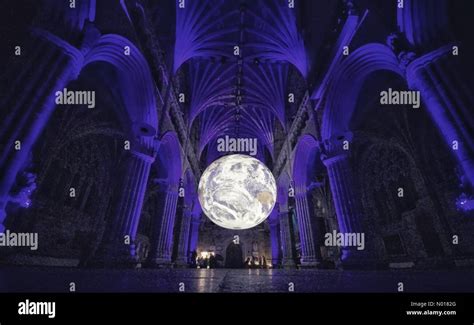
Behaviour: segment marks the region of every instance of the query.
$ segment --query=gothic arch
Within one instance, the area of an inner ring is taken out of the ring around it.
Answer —
[[[149,149],[153,147],[153,136],[157,135],[158,118],[156,110],[155,93],[154,83],[147,63],[140,51],[131,41],[119,35],[113,34],[107,34],[101,36],[84,58],[84,64],[83,68],[92,63],[97,62],[103,62],[108,63],[114,66],[117,72],[118,78],[118,82],[128,119],[131,123],[132,127],[132,134],[141,137],[144,145]]]
[[[384,70],[391,71],[403,77],[404,73],[400,67],[397,58],[390,48],[384,45],[376,43],[372,43],[363,46],[354,51],[348,58],[344,60],[335,73],[334,78],[330,81],[322,123],[322,140],[328,140],[341,136],[349,131],[349,125],[356,106],[358,97],[364,81],[369,75],[377,71]]]
[[[242,266],[247,256],[248,252],[251,251],[252,247],[251,246],[251,241],[250,243],[244,239],[243,241],[239,235],[239,243],[242,254],[242,262],[241,260]],[[229,247],[234,241],[234,236],[232,235],[233,236],[228,236],[225,240],[223,244],[224,263],[228,262],[227,261],[227,250]]]
[[[311,171],[316,158],[319,152],[319,145],[317,141],[313,136],[309,134],[305,134],[299,138],[299,139],[294,152],[293,178],[295,185],[295,191],[300,194],[305,193],[308,185],[308,175]]]

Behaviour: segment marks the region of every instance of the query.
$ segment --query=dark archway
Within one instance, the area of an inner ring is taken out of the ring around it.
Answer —
[[[242,268],[243,266],[243,254],[241,245],[233,242],[232,242],[227,246],[226,250],[225,267],[228,268]]]

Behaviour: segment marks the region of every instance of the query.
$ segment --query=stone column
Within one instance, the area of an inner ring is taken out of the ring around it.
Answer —
[[[177,186],[170,186],[170,187],[166,193],[165,201],[163,206],[162,215],[155,221],[157,221],[152,238],[152,250],[149,257],[149,266],[154,267],[171,266],[171,260],[173,240],[173,231],[176,214],[177,203],[178,199],[178,193]]]
[[[290,222],[288,210],[284,210],[279,212],[280,229],[280,233],[282,252],[282,264],[283,268],[295,268],[296,266],[294,259],[294,255],[293,244],[294,239],[291,234],[290,226]]]
[[[327,167],[331,190],[335,207],[336,214],[339,227],[339,232],[344,233],[362,233],[361,220],[362,215],[360,202],[355,193],[353,177],[348,155],[346,154],[340,154],[335,156],[328,158],[323,161],[326,167]],[[342,247],[341,263],[345,266],[360,265],[366,262],[365,254],[355,247]],[[367,243],[364,244],[367,248]]]
[[[463,170],[468,181],[474,187],[474,135],[472,131],[474,127],[474,116],[472,112],[474,101],[472,94],[472,89],[468,89],[465,82],[459,76],[462,69],[457,57],[452,55],[452,46],[449,45],[417,58],[408,65],[406,74],[409,87],[419,91],[430,114],[443,136],[448,146],[453,152]]]
[[[188,252],[189,244],[189,236],[192,217],[191,211],[185,206],[183,213],[183,215],[180,229],[178,249],[178,253],[176,261],[177,266],[186,267],[188,266],[188,262],[189,250]]]
[[[301,245],[301,267],[315,267],[321,262],[321,255],[319,249],[315,248],[317,243],[314,222],[311,218],[308,201],[307,200],[307,194],[306,189],[299,189],[297,188],[295,197],[296,209]]]
[[[276,268],[280,267],[281,263],[281,248],[280,233],[280,229],[279,220],[269,220],[270,236],[271,241],[272,257],[272,265],[275,269]]]
[[[0,232],[4,231],[3,223],[6,216],[5,209],[9,199],[9,193],[15,182],[18,172],[23,168],[32,149],[34,144],[48,121],[55,107],[55,92],[63,89],[71,81],[77,77],[82,66],[83,58],[81,51],[63,40],[43,30],[36,29],[31,40],[31,46],[22,48],[22,55],[17,59],[18,67],[9,69],[13,74],[7,74],[9,88],[0,104],[4,108],[4,112],[0,113],[0,142],[1,146],[0,155],[0,194]],[[16,140],[20,142],[21,147],[18,151],[15,147]],[[6,84],[6,80],[1,81]]]
[[[197,251],[198,242],[199,234],[200,219],[200,215],[199,214],[197,215],[193,215],[190,224],[190,228],[189,247],[189,251],[192,252],[196,250]]]
[[[94,264],[99,265],[130,266],[135,266],[138,262],[134,243],[139,222],[149,174],[154,158],[145,154],[134,151],[130,151],[130,157],[128,157],[128,166],[121,185],[117,205],[105,231],[104,240],[99,250],[94,259]]]

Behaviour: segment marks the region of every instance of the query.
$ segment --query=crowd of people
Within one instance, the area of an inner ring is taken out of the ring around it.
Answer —
[[[246,261],[244,263],[244,267],[247,268],[251,269],[264,268],[264,269],[268,268],[267,262],[265,256],[255,257],[257,256],[250,256],[252,257],[247,257]]]
[[[224,267],[224,258],[220,255],[213,252],[198,255],[195,250],[191,255],[191,268],[200,268],[209,269],[220,268]],[[264,269],[269,268],[265,256],[255,257],[257,256],[251,256],[246,258],[246,260],[242,262],[242,268],[255,269],[263,268]]]

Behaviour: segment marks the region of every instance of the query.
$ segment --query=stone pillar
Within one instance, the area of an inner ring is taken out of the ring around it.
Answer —
[[[473,102],[472,90],[467,88],[465,82],[458,77],[462,69],[457,57],[452,55],[452,45],[441,48],[414,60],[408,65],[406,74],[409,87],[419,91],[430,114],[443,136],[448,146],[453,152],[463,170],[466,177],[470,184],[474,187],[474,135],[472,131],[474,127],[474,115],[472,114]],[[457,150],[453,148],[455,140],[457,144]]]
[[[320,249],[316,249],[316,242],[317,244],[314,222],[311,218],[307,196],[306,189],[297,189],[295,199],[298,224],[301,243],[301,267],[316,267],[320,263],[321,259]]]
[[[355,193],[353,177],[348,155],[346,154],[340,154],[335,156],[327,158],[323,161],[328,171],[329,180],[339,228],[339,232],[344,233],[362,233],[361,220],[362,215],[360,202]],[[367,259],[365,258],[366,254],[354,247],[342,247],[341,261],[343,266],[358,266],[366,263]],[[364,244],[367,248],[367,243]]]
[[[190,223],[190,228],[189,249],[190,252],[197,251],[198,242],[199,234],[200,219],[200,215],[199,214],[197,215],[193,215],[193,216]]]
[[[178,248],[178,254],[176,260],[177,266],[186,267],[188,266],[188,262],[189,250],[188,252],[189,244],[189,236],[192,217],[191,211],[185,207],[184,210],[180,230]]]
[[[296,266],[294,258],[294,254],[293,243],[294,239],[291,234],[289,214],[287,210],[279,212],[280,229],[280,233],[282,252],[282,264],[283,268],[295,268]]]
[[[63,89],[71,81],[77,77],[82,66],[83,58],[81,51],[63,40],[45,31],[36,29],[31,40],[31,47],[22,49],[22,56],[18,58],[18,69],[12,68],[13,75],[6,75],[9,87],[0,105],[6,109],[0,115],[0,171],[0,232],[4,231],[3,223],[6,216],[5,209],[9,199],[9,193],[15,182],[18,172],[23,168],[32,149],[34,144],[48,121],[55,107],[55,92]],[[15,149],[15,141],[20,141],[21,147],[19,151]],[[2,83],[7,83],[3,79]]]
[[[272,257],[272,264],[273,268],[279,268],[281,264],[281,248],[280,233],[280,229],[279,220],[269,220],[270,236],[271,241]]]
[[[165,200],[161,216],[156,219],[157,223],[155,226],[154,232],[152,235],[152,250],[149,257],[149,267],[165,267],[171,265],[171,260],[173,240],[173,231],[176,214],[177,203],[178,199],[178,193],[177,186],[170,186],[170,187],[166,194]]]
[[[130,157],[128,157],[128,165],[127,170],[120,188],[119,200],[112,216],[105,231],[104,240],[99,250],[94,259],[94,264],[98,265],[131,266],[136,266],[138,260],[134,243],[139,222],[149,174],[154,158],[145,154],[133,151],[130,151]],[[130,238],[130,244],[125,240]]]

